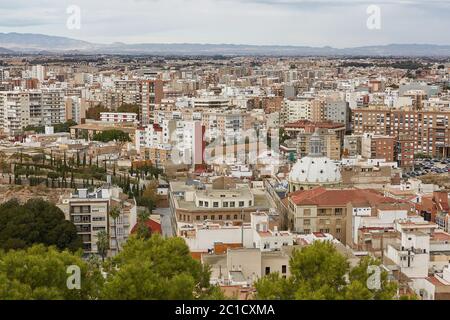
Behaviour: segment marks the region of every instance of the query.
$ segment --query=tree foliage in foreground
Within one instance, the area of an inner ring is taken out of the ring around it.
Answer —
[[[100,273],[99,269],[81,259],[81,254],[73,254],[68,251],[59,252],[55,247],[48,248],[43,245],[36,245],[24,250],[20,250],[0,251],[0,300],[83,300],[92,299],[98,296],[104,279]],[[67,267],[75,265],[79,267],[81,277],[80,290],[70,290],[67,285],[67,280],[71,273],[67,273]]]
[[[368,265],[380,265],[379,261],[370,257],[363,258],[356,267],[351,268],[346,258],[337,251],[333,244],[326,242],[316,242],[313,244],[293,252],[290,262],[291,276],[283,279],[278,273],[270,274],[259,279],[256,285],[258,299],[269,300],[335,300],[344,299],[348,300],[393,299],[396,293],[396,284],[388,281],[386,272],[381,272],[381,290],[370,290],[367,285],[367,280],[370,275],[367,271]]]
[[[179,238],[173,238],[165,239],[156,233],[148,240],[132,237],[125,245],[122,250],[111,262],[109,270],[110,274],[106,281],[102,295],[104,299],[143,300],[164,299],[162,300],[222,298],[219,288],[210,286],[210,271],[198,261],[193,259],[188,248],[183,239]]]
[[[104,142],[114,141],[127,142],[131,141],[129,134],[120,130],[116,130],[115,129],[111,130],[106,130],[100,133],[95,134],[92,140]]]
[[[82,243],[77,233],[76,228],[72,222],[65,220],[64,214],[59,208],[52,204],[41,199],[32,199],[22,205],[16,200],[11,200],[0,205],[0,248],[5,250],[26,248],[35,244],[43,244],[47,246],[56,246],[59,250],[67,249],[74,251],[82,247]]]
[[[68,251],[60,251],[53,247],[49,248],[42,245],[37,245],[21,250],[0,251],[0,299],[28,300],[41,299],[51,300],[56,299],[72,300],[81,299],[87,300],[108,299],[118,300],[175,299],[210,299],[223,298],[220,288],[209,285],[210,271],[200,263],[192,258],[187,246],[181,238],[175,238],[165,239],[158,235],[154,235],[149,239],[131,238],[116,257],[103,263],[103,271],[107,272],[106,280],[100,272],[102,263],[98,258],[85,260],[81,259],[81,250],[75,254]],[[80,290],[74,289],[70,290],[67,286],[67,280],[71,275],[66,268],[73,265],[79,266],[81,271]]]

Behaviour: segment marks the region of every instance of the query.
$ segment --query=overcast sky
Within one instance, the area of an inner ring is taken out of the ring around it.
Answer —
[[[70,37],[99,43],[122,42],[128,43],[149,42],[158,42],[260,44],[277,44],[344,47],[379,44],[404,43],[450,44],[450,0],[274,0],[92,0],[0,0],[0,32],[16,32],[39,33]],[[381,30],[370,30],[365,26],[369,15],[365,12],[370,4],[377,4],[381,10]],[[65,11],[69,5],[78,5],[81,10],[81,30],[69,30],[66,26],[68,15]]]

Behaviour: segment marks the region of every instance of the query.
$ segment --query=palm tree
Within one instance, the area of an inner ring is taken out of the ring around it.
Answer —
[[[102,230],[103,231],[98,232],[97,237],[97,246],[98,252],[102,258],[102,260],[103,262],[107,254],[107,252],[109,248],[109,240],[108,235],[106,231]]]
[[[114,223],[114,233],[115,241],[118,253],[120,251],[119,244],[117,237],[117,220],[121,214],[121,206],[123,205],[118,205],[112,207],[109,213],[110,217],[113,219]]]
[[[149,218],[149,214],[147,210],[138,213],[137,230],[137,237],[143,239],[148,239],[152,236],[152,232],[146,224],[146,222]]]

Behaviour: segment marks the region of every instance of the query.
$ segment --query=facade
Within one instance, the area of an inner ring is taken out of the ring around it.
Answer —
[[[288,199],[289,213],[289,222],[293,231],[304,234],[315,232],[329,233],[330,234],[344,244],[352,245],[353,240],[357,235],[357,231],[360,226],[358,222],[354,222],[354,216],[364,215],[368,217],[376,216],[378,212],[378,208],[395,208],[400,201],[392,198],[386,197],[374,190],[366,189],[328,189],[321,187],[309,190],[297,191],[289,195]],[[408,206],[401,206],[401,210],[407,210]]]
[[[137,115],[136,113],[116,112],[104,112],[100,113],[100,121],[104,122],[119,123],[136,123],[137,121]]]
[[[63,92],[60,90],[42,90],[37,91],[10,91],[0,92],[0,128],[3,128],[3,132],[8,135],[14,136],[22,133],[24,128],[30,125],[38,126],[39,125],[55,125],[66,121],[66,112]]]
[[[371,133],[381,135],[386,135],[398,138],[402,135],[408,136],[413,140],[415,153],[423,153],[435,157],[450,157],[450,128],[449,123],[450,113],[447,109],[437,110],[432,109],[426,110],[416,110],[412,108],[393,109],[383,106],[373,106],[366,108],[359,108],[352,111],[352,122],[354,133],[357,134]]]
[[[163,81],[159,79],[152,80],[142,80],[140,83],[141,105],[141,122],[143,125],[152,124],[154,121],[154,111],[157,104],[161,103],[163,96]]]
[[[231,184],[226,184],[220,183],[220,180],[229,180],[224,178],[219,178],[210,184],[205,184],[198,182],[170,182],[170,188],[169,197],[171,210],[179,225],[195,223],[200,223],[206,221],[239,221],[250,222],[251,213],[258,210],[263,211],[268,211],[270,207],[269,200],[264,190],[256,189],[251,189],[248,184],[232,182]]]
[[[350,126],[351,122],[351,111],[348,102],[344,101],[327,101],[324,110],[324,114],[325,120],[331,121],[335,123],[340,123],[344,124],[347,131],[351,130]]]
[[[98,254],[97,241],[97,236],[100,231],[104,231],[108,234],[110,250],[110,255],[115,255],[128,238],[137,221],[136,210],[136,206],[133,199],[122,200],[123,196],[121,189],[117,187],[110,187],[106,186],[90,192],[86,189],[79,189],[68,196],[61,197],[58,207],[64,212],[66,219],[74,223],[83,242],[83,250],[86,255],[93,254]],[[113,206],[119,206],[121,214],[115,222],[110,216],[110,212]]]
[[[369,159],[382,159],[387,162],[391,162],[395,160],[396,143],[394,137],[388,136],[375,135],[367,133],[362,136],[361,143],[361,154],[364,158]]]

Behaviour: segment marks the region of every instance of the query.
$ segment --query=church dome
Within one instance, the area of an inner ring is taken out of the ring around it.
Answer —
[[[297,162],[293,167],[289,175],[289,182],[299,184],[328,184],[339,183],[341,180],[341,176],[339,167],[328,158],[324,156],[314,157],[308,155],[305,157],[297,161]]]
[[[310,150],[309,154],[296,162],[291,171],[288,178],[290,184],[299,186],[306,185],[318,185],[337,184],[341,182],[341,175],[339,166],[334,163],[331,159],[323,155],[322,148],[322,140],[317,131],[311,136],[310,143]]]

